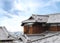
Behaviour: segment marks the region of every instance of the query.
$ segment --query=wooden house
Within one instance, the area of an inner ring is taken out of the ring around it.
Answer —
[[[46,23],[48,19],[49,16],[47,15],[32,15],[29,19],[22,22],[22,26],[24,26],[24,34],[38,34],[44,32],[47,28],[46,29],[47,24]]]
[[[60,31],[60,14],[58,12],[57,14],[53,14],[45,15],[33,15],[29,18],[26,20],[22,21],[22,26],[24,26],[24,34],[37,34],[41,33],[45,31]]]
[[[52,31],[60,31],[60,13],[56,13],[58,14],[50,14],[48,19],[47,23],[49,26],[49,30]]]
[[[11,37],[5,27],[0,26],[0,43],[13,43],[14,38]]]

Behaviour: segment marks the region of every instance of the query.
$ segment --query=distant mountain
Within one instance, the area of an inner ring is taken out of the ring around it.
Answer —
[[[23,32],[18,31],[16,32],[9,32],[10,34],[15,36],[19,36],[23,34]]]
[[[23,34],[23,32],[21,32],[17,31],[19,32],[14,32],[15,35],[18,36]]]

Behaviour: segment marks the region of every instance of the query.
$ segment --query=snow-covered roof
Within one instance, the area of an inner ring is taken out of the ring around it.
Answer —
[[[30,20],[26,20],[21,23],[29,23],[36,22],[36,20],[34,19]]]
[[[56,42],[57,43],[57,41],[60,42],[60,37],[59,39],[60,35],[60,32],[47,31],[46,32],[39,34],[26,34],[21,37],[19,37],[23,39],[23,42],[36,43],[55,43]]]
[[[58,14],[50,14],[48,19],[47,23],[60,23],[60,13],[56,13]]]
[[[29,19],[22,21],[22,25],[24,23],[35,23],[33,22],[45,23],[47,22],[49,16],[47,15],[32,15]],[[33,19],[30,19],[31,18]]]
[[[14,39],[10,36],[9,37],[9,33],[4,26],[0,26],[0,40],[10,40]]]
[[[36,22],[43,23],[60,23],[60,13],[54,13],[56,14],[52,14],[42,15],[35,15],[33,14],[29,19],[22,21],[23,26],[24,24],[25,23],[32,23]]]
[[[28,22],[47,22],[48,18],[48,15],[32,15],[31,17],[34,19],[30,19],[23,21],[23,23]]]

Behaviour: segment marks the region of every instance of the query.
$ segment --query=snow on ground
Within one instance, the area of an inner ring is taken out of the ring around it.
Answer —
[[[47,32],[41,34],[43,34],[46,36],[42,36],[36,35],[37,36],[31,35],[28,37],[31,39],[32,43],[60,43],[60,32],[50,32],[46,33]],[[42,39],[41,41],[37,39]],[[45,38],[43,37],[47,37],[49,38]],[[50,37],[48,36],[52,36]],[[43,39],[42,38],[43,38],[45,39]],[[35,40],[35,41],[34,42],[34,40]]]
[[[31,42],[29,43],[60,43],[60,32],[43,32],[45,33],[38,34],[34,34],[30,35],[32,34],[28,35],[24,35],[26,36],[24,40],[26,40],[28,37],[29,41],[28,39],[29,42],[26,42],[27,41],[23,42],[24,41],[21,42],[18,41],[17,43],[19,42],[20,43],[27,43]],[[23,37],[23,36],[22,35],[22,37]],[[27,38],[26,39],[26,37],[27,37]]]
[[[40,43],[60,43],[60,35],[56,36],[55,36],[48,38],[41,40],[40,39]]]

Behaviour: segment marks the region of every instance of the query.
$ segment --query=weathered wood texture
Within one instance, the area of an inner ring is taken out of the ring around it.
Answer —
[[[60,26],[50,26],[49,31],[60,31]]]
[[[24,26],[24,34],[37,34],[41,33],[45,31],[45,27],[40,24],[35,24],[31,26],[26,25],[28,26]]]
[[[50,26],[49,31],[57,31],[57,26]]]
[[[35,25],[33,25],[33,34],[38,34],[43,32],[44,30],[44,29],[41,25],[37,24]]]
[[[32,26],[24,26],[24,34],[32,34],[33,30],[32,32],[33,28]]]
[[[59,32],[60,30],[60,26],[57,26],[58,30]]]
[[[28,26],[24,26],[24,34],[28,34]]]
[[[46,26],[42,25],[44,23],[38,24],[40,23],[36,23],[30,26],[26,25],[25,27],[24,25],[24,34],[38,34],[43,32],[47,30],[50,31],[60,31],[60,26],[58,26],[54,24],[54,25],[47,26],[45,25]]]

